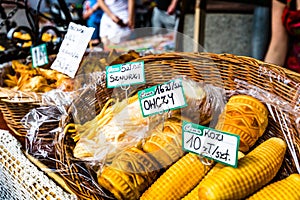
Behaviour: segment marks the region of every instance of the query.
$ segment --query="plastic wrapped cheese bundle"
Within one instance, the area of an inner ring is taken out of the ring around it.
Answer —
[[[192,121],[202,124],[208,124],[211,122],[216,110],[222,110],[224,104],[221,91],[214,90],[214,87],[193,81],[185,77],[181,77],[185,97],[188,106],[184,108],[169,111],[147,117],[143,117],[140,106],[137,94],[132,96],[127,99],[119,100],[110,98],[103,107],[100,113],[92,119],[81,124],[79,123],[71,123],[67,125],[66,129],[72,127],[76,130],[73,134],[73,138],[76,143],[73,153],[76,158],[87,160],[107,161],[112,159],[114,155],[129,147],[136,145],[149,136],[149,132],[160,123],[171,117],[178,115]]]
[[[140,140],[145,137],[145,133],[148,131],[149,119],[147,118],[143,118],[140,111],[137,95],[133,96],[120,102],[118,100],[113,106],[109,106],[114,100],[112,99],[108,101],[100,113],[93,120],[89,121],[82,125],[75,125],[78,132],[73,137],[75,142],[77,143],[74,149],[74,156],[78,158],[100,158],[101,161],[110,152],[117,152],[117,149],[126,146],[133,145]],[[69,124],[70,127],[75,124]]]

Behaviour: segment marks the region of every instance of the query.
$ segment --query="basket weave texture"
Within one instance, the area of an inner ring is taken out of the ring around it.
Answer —
[[[16,73],[12,67],[12,63],[8,62],[0,70],[0,109],[3,115],[4,120],[13,133],[19,138],[25,137],[27,133],[27,129],[25,129],[20,120],[32,109],[42,106],[41,102],[42,94],[43,93],[31,92],[17,91],[6,86],[4,82],[8,74],[13,75]],[[49,68],[56,57],[56,55],[49,55],[49,63],[41,67],[46,69]],[[46,132],[53,129],[53,126],[49,127],[47,125],[42,128]],[[25,63],[28,61],[21,59],[17,61],[21,63]],[[54,124],[54,127],[58,125]]]
[[[196,81],[204,81],[205,83],[224,88],[228,99],[232,94],[237,94],[238,80],[245,83],[249,86],[253,86],[262,90],[270,94],[281,102],[285,102],[286,107],[292,108],[296,113],[300,107],[300,74],[290,71],[279,66],[268,64],[249,57],[237,56],[229,54],[199,53],[164,53],[164,54],[144,56],[134,61],[144,60],[146,83],[157,84],[166,82],[179,75],[184,75]],[[69,188],[82,199],[104,199],[100,191],[91,174],[85,167],[85,163],[74,159],[72,151],[75,145],[71,137],[73,130],[67,129],[62,133],[57,141],[57,154],[59,161],[56,166],[61,170],[61,174]],[[290,144],[295,148],[296,158],[299,158],[300,146],[300,133],[296,126],[295,113],[290,113],[283,109],[270,106],[269,124],[264,136],[259,139],[258,143],[264,142],[267,138],[274,136],[286,139],[287,132],[292,138]],[[98,87],[96,93],[97,105],[96,112],[100,112],[101,108],[107,100],[111,98],[113,89],[107,89],[104,83]],[[278,177],[280,179],[292,173],[297,173],[297,165],[292,154],[288,152],[284,163]],[[68,122],[72,122],[72,118],[70,115],[69,119],[61,126],[65,127]],[[292,126],[282,126],[287,120]],[[81,101],[85,98],[80,98],[76,102]],[[246,87],[240,89],[249,89]]]
[[[21,121],[22,119],[30,110],[41,106],[38,100],[31,100],[27,99],[13,100],[6,98],[2,98],[1,100],[0,107],[2,114],[3,112],[3,117],[8,127],[18,136],[24,137],[27,133],[27,129],[22,125]]]

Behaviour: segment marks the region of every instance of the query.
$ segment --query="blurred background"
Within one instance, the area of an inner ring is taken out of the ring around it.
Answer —
[[[182,0],[181,5],[181,10],[179,26],[177,28],[179,32],[196,41],[202,46],[204,47],[205,51],[217,53],[232,53],[232,54],[249,56],[258,58],[253,52],[253,38],[255,34],[267,34],[267,36],[263,36],[266,44],[269,40],[268,35],[269,35],[270,24],[267,23],[258,29],[254,28],[255,24],[255,9],[258,7],[264,7],[264,9],[270,9],[270,0],[257,0],[253,1],[243,0],[226,0],[222,1],[210,0]],[[142,0],[136,0],[136,28],[151,26],[149,11],[147,2]],[[80,22],[82,0],[68,0],[70,1],[65,1],[72,15],[71,16],[74,21]],[[23,25],[28,26],[28,21],[26,17],[26,10],[22,9],[18,9],[12,17],[10,21],[19,25]],[[2,1],[1,5],[7,14],[16,7],[13,5],[3,3],[5,2],[10,2],[9,1]],[[188,42],[183,42],[183,51],[193,51],[196,49]],[[33,8],[37,7],[37,0],[32,0],[27,2],[29,2]],[[6,31],[4,26],[0,28],[0,33],[4,33]],[[46,7],[42,1],[41,8],[43,9]],[[265,51],[262,45],[262,51]],[[46,10],[40,10],[43,12]]]

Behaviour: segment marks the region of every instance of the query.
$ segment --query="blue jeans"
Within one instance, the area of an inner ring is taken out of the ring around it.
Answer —
[[[91,20],[87,20],[87,25],[88,27],[92,27],[95,28],[95,29],[91,38],[92,40],[96,39],[100,39],[100,22],[97,23],[97,22]]]
[[[166,11],[160,10],[159,9],[155,7],[153,11],[152,18],[153,34],[157,34],[162,32],[163,28],[174,31],[175,27],[176,29],[177,20],[178,20],[175,14],[171,15],[169,15]]]
[[[259,60],[263,60],[265,56],[269,44],[270,28],[270,23],[271,21],[270,16],[270,12],[271,12],[269,7],[259,6],[257,6],[254,11],[253,20],[252,34],[251,51],[251,57],[255,58]]]

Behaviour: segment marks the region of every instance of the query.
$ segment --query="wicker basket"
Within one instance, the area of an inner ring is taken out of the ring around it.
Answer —
[[[26,128],[22,125],[21,120],[30,110],[36,108],[40,106],[38,102],[36,101],[28,100],[24,99],[20,100],[13,100],[6,98],[2,98],[1,101],[1,112],[3,113],[3,117],[6,122],[8,127],[13,131],[15,135],[20,136],[26,136],[27,132]]]
[[[41,98],[42,94],[34,92],[27,92],[17,91],[7,87],[4,82],[7,77],[7,73],[12,75],[16,73],[13,68],[11,63],[6,63],[2,69],[1,67],[0,74],[0,109],[3,115],[3,118],[7,125],[15,135],[17,137],[23,140],[27,133],[27,129],[22,125],[21,120],[30,110],[38,107],[42,106],[41,102]],[[56,57],[56,55],[49,55],[49,63],[41,67],[48,70]],[[44,125],[46,126],[40,129],[45,131],[45,132],[49,130],[48,125]],[[22,63],[27,63],[27,60],[23,59],[18,60]],[[54,126],[58,126],[57,122]]]
[[[151,55],[140,58],[135,61],[144,60],[146,80],[147,83],[158,84],[168,81],[177,75],[185,75],[196,81],[204,81],[206,83],[225,88],[228,99],[237,89],[238,84],[236,80],[244,81],[248,84],[264,90],[285,102],[292,108],[299,108],[300,104],[300,90],[299,86],[300,80],[300,74],[295,73],[278,66],[267,64],[252,58],[225,54],[201,53],[166,53],[158,55]],[[105,199],[101,194],[101,189],[97,184],[93,176],[87,168],[84,162],[74,159],[72,151],[75,145],[71,138],[72,130],[66,128],[57,140],[57,154],[59,161],[57,164],[61,170],[61,174],[67,184],[73,192],[83,199]],[[279,122],[287,119],[295,122],[294,116],[290,113],[283,111],[282,117],[276,118],[269,116],[269,125],[266,132],[262,138],[260,138],[259,143],[273,136],[284,138],[284,131],[291,133],[294,137],[293,143],[297,151],[299,159],[300,133],[295,126],[291,126],[286,129],[282,129]],[[112,95],[112,89],[105,88],[105,83],[97,88],[96,97],[99,106],[95,108],[98,113],[101,109],[101,107]],[[278,179],[285,177],[290,174],[297,171],[295,164],[290,153],[287,153],[285,161],[279,174]],[[72,122],[72,117],[70,114],[68,119],[62,126],[64,127],[68,122]],[[83,100],[85,92],[82,97],[75,101],[74,105]],[[281,112],[275,107],[270,107],[275,112]],[[88,118],[83,120],[89,120]]]

